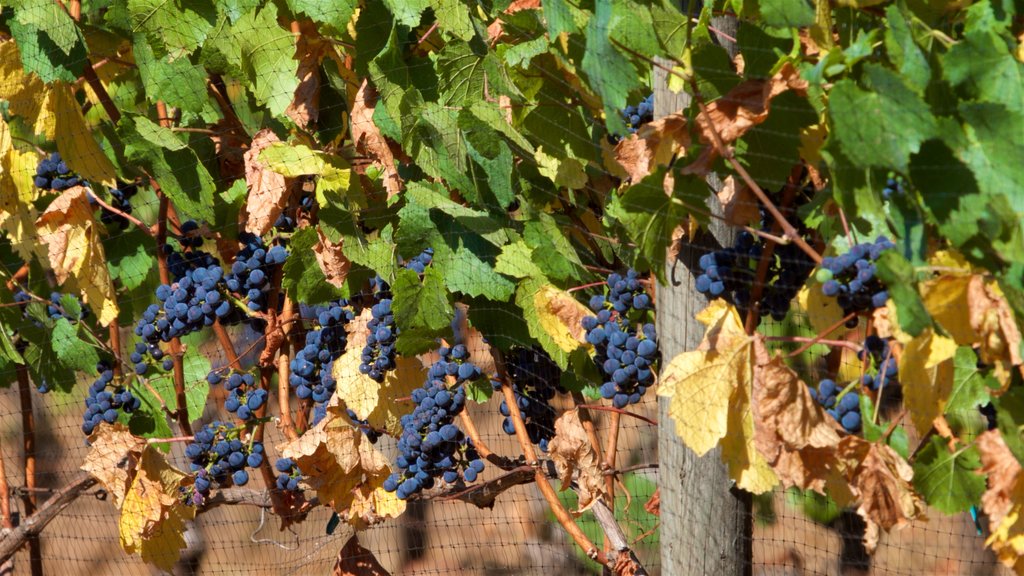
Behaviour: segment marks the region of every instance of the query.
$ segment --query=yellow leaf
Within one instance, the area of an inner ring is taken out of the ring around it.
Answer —
[[[7,101],[10,114],[21,117],[30,126],[37,125],[37,121],[44,103],[46,87],[40,79],[34,74],[26,74],[24,69],[16,42],[11,40],[0,43],[0,99]],[[45,122],[41,126],[49,128],[45,130],[36,129],[35,133],[44,135],[48,140],[53,138],[53,124]]]
[[[752,369],[751,341],[746,335],[735,309],[714,301],[708,308],[697,314],[697,319],[709,327],[698,350],[679,354],[663,369],[658,394],[670,398],[669,412],[675,422],[676,432],[693,451],[701,456],[712,450],[725,435],[729,427],[728,411],[734,389],[741,385],[749,385]],[[714,350],[709,349],[713,340]]]
[[[923,283],[921,287],[925,307],[932,316],[953,338],[960,345],[970,345],[976,341],[976,336],[970,323],[969,306],[967,299],[967,291],[972,280],[972,276],[950,275],[943,275],[936,279]]]
[[[48,259],[60,284],[64,284],[70,279],[79,287],[85,300],[97,314],[100,323],[105,326],[117,317],[118,309],[111,279],[107,267],[98,227],[93,217],[93,212],[86,196],[86,187],[76,186],[66,190],[50,204],[37,221],[39,240],[47,246]]]
[[[398,402],[397,399],[407,397],[417,388],[423,384],[425,376],[422,364],[417,357],[400,356],[396,357],[396,369],[388,371],[383,382],[379,383],[359,371],[362,347],[348,346],[345,354],[334,362],[333,375],[337,383],[336,394],[361,420],[366,420],[370,426],[396,436],[401,433],[400,417],[412,411],[414,406],[411,402]]]
[[[1024,574],[1024,517],[1021,510],[1024,505],[1024,483],[1020,482],[1022,469],[1016,458],[1006,444],[999,430],[983,432],[977,437],[976,444],[982,464],[980,472],[987,475],[987,489],[982,498],[982,507],[988,518],[990,533],[985,545],[990,546],[1004,564],[1014,569],[1017,574]]]
[[[583,164],[578,160],[571,157],[559,158],[546,154],[540,146],[535,153],[536,164],[538,172],[553,182],[556,186],[574,189],[580,189],[586,185],[587,179]]]
[[[572,295],[549,284],[545,284],[533,294],[533,303],[536,308],[541,327],[562,351],[571,352],[585,342],[585,331],[582,327],[581,321],[583,317],[591,315],[590,309],[577,301]]]
[[[170,466],[162,455],[148,446],[143,451],[130,487],[124,498],[119,523],[119,531],[121,544],[126,553],[137,553],[147,562],[165,570],[170,570],[180,556],[180,552],[186,545],[183,535],[186,521],[194,517],[195,510],[183,504],[178,497],[178,489],[186,475]]]
[[[119,423],[111,424],[102,423],[90,437],[90,450],[81,468],[96,478],[113,497],[115,507],[120,508],[130,484],[129,462],[131,458],[137,459],[146,445],[145,440],[132,435],[125,425]]]
[[[932,427],[933,420],[943,413],[953,386],[953,358],[958,345],[954,340],[934,333],[929,327],[903,347],[899,364],[899,379],[902,385],[904,402],[919,433],[924,434]]]
[[[0,117],[0,194],[0,225],[6,232],[14,250],[23,259],[28,261],[37,256],[41,261],[46,261],[46,250],[38,241],[38,232],[35,225],[38,213],[31,203],[34,198],[36,190],[33,180],[37,158],[35,154],[21,151],[13,147],[9,125]]]
[[[358,530],[361,530],[384,521],[384,520],[400,516],[406,510],[406,502],[398,498],[396,492],[388,492],[381,486],[365,486],[355,491],[355,495],[346,515],[346,521]]]
[[[735,386],[729,403],[728,412],[727,434],[721,439],[722,457],[728,466],[730,477],[736,481],[738,487],[754,494],[762,494],[771,490],[778,482],[778,478],[764,457],[756,448],[753,416],[751,404],[752,384],[749,378]]]
[[[101,184],[111,187],[116,187],[116,176],[114,167],[93,136],[93,131],[86,123],[80,107],[69,86],[58,81],[51,86],[51,96],[56,117],[55,136],[57,146],[62,158],[70,168],[95,185]]]
[[[837,303],[835,298],[826,297],[822,292],[820,284],[812,280],[802,288],[798,294],[797,299],[801,311],[805,313],[814,332],[818,334],[822,333],[828,328],[839,322],[844,316],[841,308]]]

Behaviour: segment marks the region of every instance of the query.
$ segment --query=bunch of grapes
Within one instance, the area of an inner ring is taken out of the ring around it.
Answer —
[[[395,368],[395,342],[398,332],[392,311],[392,301],[389,286],[379,277],[375,277],[372,282],[375,291],[374,298],[376,302],[371,308],[372,317],[367,326],[368,332],[367,341],[361,354],[360,372],[379,382],[383,382],[387,372]],[[427,267],[431,264],[434,252],[432,248],[427,248],[418,255],[406,262],[403,266],[422,275]]]
[[[889,297],[886,287],[876,275],[875,261],[887,250],[894,248],[895,244],[885,237],[881,236],[872,243],[862,243],[854,245],[848,252],[839,256],[824,258],[817,276],[822,283],[822,293],[829,297],[835,297],[844,314],[867,312],[875,308],[884,307]],[[852,328],[857,325],[858,321],[856,315],[847,325]]]
[[[601,387],[602,397],[612,400],[614,407],[621,408],[639,402],[649,386],[653,384],[655,366],[659,355],[655,326],[651,323],[645,323],[638,329],[630,317],[639,320],[647,316],[653,309],[649,296],[642,291],[637,273],[630,269],[625,277],[616,273],[610,274],[607,280],[608,294],[592,296],[589,305],[596,315],[583,318],[581,324],[587,333],[586,340],[595,347],[595,361],[607,379]]]
[[[213,483],[224,484],[231,482],[237,486],[245,485],[250,479],[245,467],[256,468],[262,464],[264,456],[264,448],[261,442],[243,442],[241,438],[244,429],[236,427],[231,423],[215,421],[205,426],[194,434],[193,442],[186,446],[185,455],[190,461],[190,468],[196,475],[191,491],[185,494],[186,502],[193,504],[202,503],[209,495],[209,491]]]
[[[469,362],[467,349],[461,344],[450,349],[444,348],[439,349],[441,359],[433,365],[423,386],[413,391],[411,397],[415,405],[413,412],[400,418],[403,431],[398,443],[399,455],[396,460],[397,471],[391,474],[384,483],[383,488],[404,500],[423,490],[433,488],[438,477],[447,483],[455,483],[460,477],[467,482],[473,482],[484,468],[484,464],[472,443],[452,421],[464,410],[466,398],[463,383],[480,377],[480,368]],[[448,376],[456,381],[452,387],[448,386]]]
[[[634,133],[643,125],[654,120],[654,94],[652,93],[635,106],[630,105],[625,107],[622,112],[625,119],[630,133]]]
[[[720,297],[736,306],[742,315],[751,308],[751,291],[756,281],[758,265],[765,248],[763,240],[744,230],[736,235],[734,246],[702,255],[698,262],[702,272],[696,279],[696,290],[710,297]],[[796,244],[775,244],[761,290],[759,311],[761,316],[769,315],[776,320],[784,320],[792,301],[813,271],[814,263]]]
[[[228,395],[224,405],[227,411],[233,413],[240,419],[246,421],[254,417],[256,411],[265,405],[268,398],[268,391],[257,386],[253,373],[232,371],[225,382],[218,371],[211,371],[207,377],[207,381],[212,385],[223,382]]]
[[[37,188],[54,190],[59,192],[80,184],[84,182],[79,175],[71,171],[58,152],[52,152],[49,157],[45,158],[38,163],[34,183]]]
[[[817,389],[808,386],[810,394],[819,404],[825,408],[827,413],[840,423],[847,433],[855,434],[860,430],[862,421],[860,409],[859,394],[852,390],[842,394],[835,381],[831,379],[825,379],[820,381]]]
[[[310,309],[318,327],[306,333],[305,346],[296,353],[290,364],[289,384],[295,389],[297,396],[301,399],[312,398],[319,406],[329,401],[337,385],[332,375],[333,362],[344,353],[347,341],[346,324],[354,318],[346,300],[340,300],[323,306],[318,306]]]
[[[275,245],[267,250],[258,236],[250,234],[243,234],[240,238],[245,244],[239,252],[226,279],[226,285],[231,292],[238,294],[246,301],[249,309],[257,312],[266,309],[266,296],[271,287],[271,276],[276,268],[284,263],[288,256],[288,252],[283,246]]]
[[[302,478],[302,472],[291,458],[281,458],[276,461],[275,467],[279,474],[276,479],[276,485],[279,490],[288,491],[294,491],[298,490],[298,485]]]
[[[872,334],[866,338],[863,349],[858,353],[859,359],[866,363],[868,368],[862,378],[861,384],[875,391],[897,385],[898,371],[897,359],[893,356],[888,340]]]
[[[187,268],[182,277],[170,285],[160,285],[156,290],[156,296],[160,303],[148,306],[135,329],[135,334],[143,339],[147,350],[137,348],[136,353],[141,354],[158,346],[158,342],[167,342],[176,337],[180,337],[214,324],[217,319],[228,317],[232,310],[231,302],[223,296],[223,271],[217,263],[206,267]],[[136,374],[146,374],[147,364],[140,359],[133,358]]]
[[[85,401],[86,410],[83,416],[82,430],[84,434],[90,435],[101,422],[113,423],[118,419],[118,410],[128,413],[138,410],[141,405],[139,398],[135,397],[123,385],[114,382],[114,373],[110,365],[106,361],[102,361],[97,364],[96,368],[99,373],[98,379],[90,386],[88,395]]]
[[[145,357],[148,355],[155,361],[161,362],[161,366],[163,370],[168,371],[173,368],[173,359],[165,354],[157,342],[138,342],[129,357],[136,374],[143,375],[148,371],[149,364]]]
[[[505,358],[506,366],[516,400],[531,442],[538,444],[543,451],[547,451],[549,441],[554,435],[555,409],[549,404],[556,394],[568,392],[560,384],[561,370],[555,362],[542,350],[534,348],[514,347]],[[502,424],[503,431],[509,435],[514,435],[515,431],[506,400],[501,400],[500,413],[505,417]],[[495,390],[500,389],[500,381],[491,381]]]

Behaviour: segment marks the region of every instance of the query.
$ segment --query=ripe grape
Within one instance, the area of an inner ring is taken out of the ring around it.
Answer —
[[[215,421],[196,431],[192,442],[185,447],[185,455],[190,461],[190,470],[196,474],[193,485],[183,490],[182,497],[186,504],[199,505],[209,496],[209,490],[213,484],[226,485],[230,483],[240,486],[246,484],[250,478],[244,468],[258,466],[262,463],[264,448],[261,442],[241,440],[244,430],[229,422]]]
[[[822,283],[822,293],[826,296],[836,298],[845,315],[865,312],[885,306],[889,296],[885,285],[876,275],[876,261],[886,251],[894,248],[895,244],[885,237],[881,236],[872,243],[862,243],[852,246],[848,252],[839,256],[823,258],[822,267],[829,279]],[[856,316],[846,323],[851,328],[859,324]]]
[[[115,208],[126,214],[132,214],[132,207],[130,200],[137,192],[137,187],[135,184],[119,183],[118,187],[108,189],[112,199],[111,205]],[[127,228],[130,223],[128,219],[121,215],[110,211],[105,208],[101,207],[100,221],[109,226],[118,225],[122,231]],[[91,205],[97,203],[91,191],[87,191],[87,197]]]
[[[225,380],[216,372],[211,372],[206,379],[213,384],[223,381],[225,389],[228,393],[224,406],[227,411],[233,413],[241,420],[246,421],[256,418],[255,413],[267,403],[268,391],[256,385],[255,377],[252,373],[246,372],[231,371]]]
[[[904,183],[903,178],[896,175],[890,175],[882,191],[882,195],[883,199],[888,200],[892,199],[895,195],[897,197],[905,194]]]
[[[312,317],[315,327],[306,333],[304,347],[297,351],[290,364],[289,384],[294,388],[297,396],[301,399],[311,398],[315,404],[314,409],[327,403],[335,391],[336,383],[332,374],[333,362],[344,353],[347,341],[346,325],[354,316],[346,300],[340,300],[323,305],[305,309]]]
[[[621,111],[626,121],[628,129],[630,133],[635,133],[641,126],[654,120],[654,93],[641,100],[636,106],[628,105]]]
[[[607,379],[601,386],[601,396],[610,399],[615,407],[622,408],[630,404],[638,403],[654,380],[654,373],[659,356],[655,326],[651,323],[645,323],[638,329],[630,317],[640,320],[653,311],[653,305],[649,297],[642,289],[637,272],[631,269],[623,276],[616,273],[609,275],[606,283],[608,290],[607,295],[596,295],[591,298],[589,305],[596,315],[583,318],[581,325],[587,331],[586,340],[595,347],[594,361]]]
[[[862,378],[862,385],[866,386],[872,390],[877,391],[883,388],[888,388],[898,384],[898,371],[897,360],[893,355],[887,339],[881,338],[875,335],[867,336],[864,347],[858,354],[859,359],[863,361],[870,360],[868,370]]]
[[[560,384],[561,370],[545,351],[537,348],[514,347],[506,356],[505,361],[512,388],[528,434],[532,443],[538,444],[543,451],[547,451],[548,443],[554,436],[555,409],[550,403],[557,393],[568,393]],[[515,432],[506,400],[501,400],[500,413],[505,417],[502,424],[503,432],[513,436]],[[495,390],[500,389],[500,382],[492,381]]]
[[[811,395],[826,411],[832,418],[839,422],[846,432],[854,434],[860,430],[862,422],[860,409],[859,394],[851,389],[844,394],[833,379],[825,379],[820,381],[817,389],[807,386]]]
[[[99,376],[90,387],[88,395],[85,401],[86,410],[83,416],[82,432],[89,436],[101,422],[113,423],[117,420],[119,410],[126,413],[131,413],[140,408],[142,402],[120,383],[114,381],[114,373],[109,363],[102,361],[95,366]]]
[[[37,188],[54,190],[59,192],[80,184],[84,182],[79,175],[71,171],[58,152],[54,152],[38,163],[34,183]]]
[[[276,461],[275,468],[279,474],[276,479],[276,485],[279,490],[296,491],[302,478],[302,472],[291,458],[281,458]]]
[[[283,264],[289,255],[284,246],[276,245],[266,249],[260,237],[244,232],[240,238],[244,245],[237,255],[225,282],[227,288],[245,302],[249,309],[256,312],[263,311],[266,306],[266,297],[271,287],[271,278],[277,267]]]

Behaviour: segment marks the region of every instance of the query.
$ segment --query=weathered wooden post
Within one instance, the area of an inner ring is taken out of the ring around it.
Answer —
[[[752,572],[752,519],[750,495],[734,488],[717,448],[700,459],[685,446],[674,431],[674,423],[668,413],[669,400],[662,397],[659,401],[659,485],[660,489],[662,574],[674,576],[745,576]],[[667,263],[668,285],[658,286],[658,331],[661,350],[666,361],[681,352],[695,349],[702,339],[704,327],[693,316],[707,305],[707,299],[695,289],[695,271],[700,271],[697,262],[701,255],[718,246],[732,244],[733,230],[718,220],[712,220],[710,231],[686,240],[677,261]],[[654,73],[655,118],[666,115],[690,105],[690,96],[684,93],[675,94],[668,90],[668,72],[656,66]],[[716,18],[715,27],[735,37],[737,25],[735,18]],[[736,46],[719,36],[726,49],[734,55]],[[713,212],[721,212],[718,203],[712,200],[709,207]],[[709,181],[717,188],[719,183],[714,179]]]

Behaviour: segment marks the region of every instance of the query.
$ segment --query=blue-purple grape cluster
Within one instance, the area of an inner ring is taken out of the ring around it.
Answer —
[[[299,488],[299,483],[302,479],[302,472],[291,458],[279,458],[274,465],[278,473],[276,480],[276,485],[279,490],[288,491],[297,491]]]
[[[480,368],[471,363],[465,346],[459,344],[450,349],[443,347],[439,350],[441,359],[433,364],[424,385],[412,392],[411,398],[415,405],[413,412],[400,418],[403,431],[398,443],[399,456],[395,459],[398,471],[392,473],[383,484],[385,490],[397,493],[398,498],[404,500],[426,489],[431,489],[439,478],[446,483],[456,483],[460,478],[467,482],[474,482],[485,467],[472,443],[453,422],[465,406],[466,397],[463,384],[481,377]],[[450,376],[455,382],[451,387],[447,384]]]
[[[696,289],[711,298],[720,297],[736,306],[741,314],[746,314],[752,305],[752,290],[757,279],[757,268],[765,248],[764,241],[747,231],[743,231],[737,234],[734,246],[702,255],[698,261],[702,272],[696,279]],[[762,288],[759,303],[760,316],[769,316],[780,321],[787,315],[791,302],[805,283],[813,270],[814,262],[793,243],[775,245]]]
[[[395,342],[399,331],[392,312],[392,300],[389,286],[379,277],[375,277],[372,281],[375,302],[371,307],[372,316],[367,326],[368,333],[367,340],[361,355],[360,372],[379,382],[383,382],[387,372],[395,368]],[[427,248],[418,255],[403,264],[405,268],[412,270],[421,275],[432,262],[434,252],[432,248]]]
[[[212,386],[223,382],[228,395],[224,404],[226,410],[236,415],[240,420],[247,421],[255,417],[255,412],[266,404],[268,397],[268,391],[256,385],[255,376],[249,372],[231,371],[225,380],[218,371],[212,371],[207,375],[207,380]]]
[[[226,284],[229,290],[243,299],[250,310],[257,312],[265,310],[267,294],[271,288],[271,277],[275,270],[287,260],[288,252],[283,246],[275,245],[267,249],[259,237],[247,233],[239,236],[244,244],[232,265],[231,272],[226,278]]]
[[[886,251],[895,247],[894,243],[884,236],[880,236],[872,243],[862,243],[852,246],[848,252],[839,256],[824,258],[817,278],[822,282],[822,293],[829,297],[835,297],[844,315],[865,312],[885,306],[889,296],[886,286],[876,275],[876,261]],[[856,316],[847,323],[847,327],[855,327],[859,321]]]
[[[155,290],[159,304],[152,304],[145,310],[135,329],[135,334],[143,339],[145,346],[137,346],[132,358],[137,374],[144,375],[149,369],[141,354],[159,349],[159,343],[189,334],[211,325],[219,318],[227,318],[233,310],[231,303],[223,294],[223,271],[218,263],[211,265],[185,269],[183,276],[170,285],[162,284]],[[160,360],[163,355],[154,355],[154,360]],[[164,363],[168,365],[169,359],[164,359]]]
[[[885,388],[890,388],[898,383],[898,369],[897,360],[893,355],[888,340],[872,334],[865,339],[864,348],[857,354],[860,360],[868,363],[868,369],[862,377],[861,384],[875,391]]]
[[[59,192],[83,183],[83,181],[79,175],[73,172],[63,160],[58,152],[53,152],[48,157],[41,160],[37,166],[37,171],[34,177],[34,183],[37,188],[53,190]]]
[[[659,356],[656,329],[653,323],[640,323],[654,310],[650,298],[642,289],[638,274],[632,269],[624,276],[614,272],[607,277],[607,294],[596,295],[590,299],[589,307],[597,315],[584,317],[580,323],[587,333],[587,341],[595,347],[594,361],[607,379],[602,385],[600,391],[603,398],[612,400],[613,406],[623,408],[628,405],[638,403],[654,381],[654,372]]]
[[[295,390],[297,396],[301,399],[311,398],[317,405],[323,405],[330,400],[337,385],[332,374],[333,362],[344,353],[347,342],[346,324],[354,318],[346,300],[339,300],[323,306],[317,306],[310,309],[317,327],[306,332],[304,347],[297,351],[290,363],[289,383]]]
[[[136,397],[120,383],[115,382],[113,370],[107,362],[101,361],[96,366],[99,376],[90,387],[88,395],[85,401],[86,410],[83,416],[82,430],[84,434],[90,435],[101,422],[114,423],[119,416],[119,412],[131,413],[140,408],[141,404],[140,399]]]
[[[568,392],[560,384],[561,370],[555,362],[542,350],[536,348],[514,347],[505,358],[506,369],[511,382],[517,405],[520,411],[530,440],[546,452],[548,448],[548,443],[554,436],[555,410],[550,402],[557,394]],[[514,435],[515,431],[506,400],[502,400],[499,409],[504,418],[502,428],[507,435]],[[496,391],[501,387],[501,382],[492,380],[492,385]]]
[[[842,395],[842,391],[833,379],[824,379],[819,382],[817,389],[808,386],[809,392],[819,405],[825,408],[827,413],[841,425],[846,432],[854,434],[860,431],[862,422],[860,409],[859,394],[851,389]]]
[[[654,120],[654,94],[652,93],[641,101],[636,106],[630,105],[626,107],[621,111],[627,123],[628,129],[630,133],[635,133],[641,126]]]
[[[108,189],[112,199],[111,205],[115,208],[126,214],[132,214],[131,198],[136,195],[138,190],[136,184],[123,183],[119,183],[118,187]],[[126,229],[130,224],[127,218],[119,214],[110,211],[100,206],[101,211],[100,218],[101,222],[109,226],[118,225],[121,230]],[[87,200],[93,205],[97,203],[92,191],[87,191]]]
[[[232,423],[215,421],[195,432],[193,440],[185,449],[185,455],[190,461],[190,470],[196,474],[193,485],[183,496],[188,505],[201,505],[209,495],[210,489],[214,483],[221,485],[230,482],[237,486],[244,486],[249,480],[249,475],[245,468],[257,468],[262,464],[264,456],[264,448],[261,442],[245,442],[240,438],[244,428],[235,427]]]

